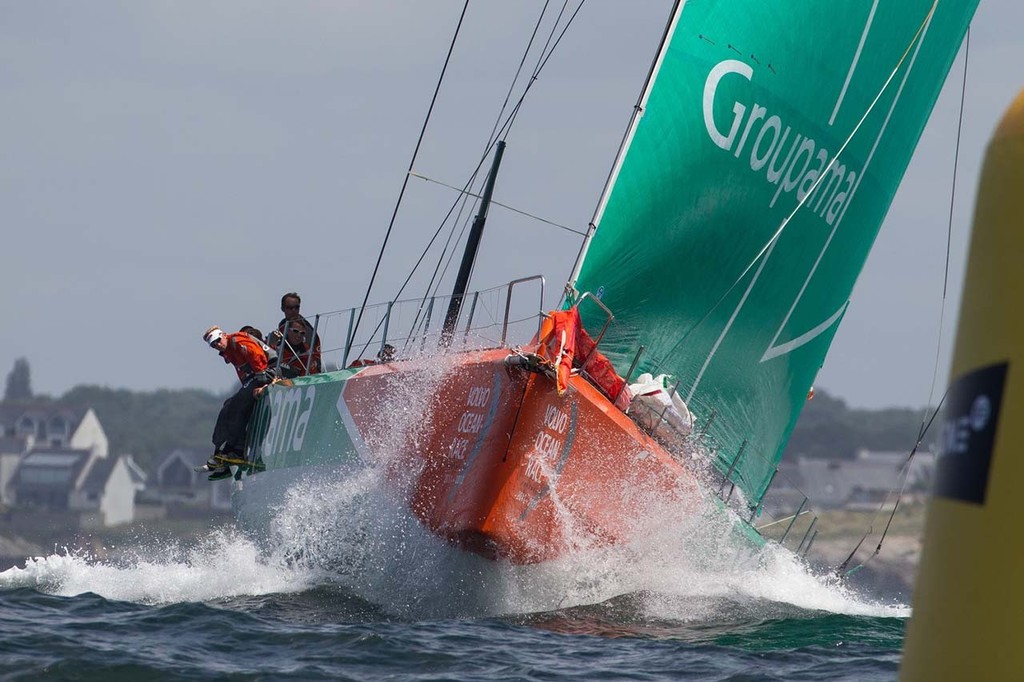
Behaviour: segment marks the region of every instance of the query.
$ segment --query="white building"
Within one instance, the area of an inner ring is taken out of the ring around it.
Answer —
[[[844,508],[848,509],[873,510],[883,506],[891,507],[895,502],[896,496],[902,489],[904,502],[921,498],[929,493],[935,467],[934,453],[919,451],[908,462],[909,452],[881,452],[861,450],[853,460],[798,457],[796,461],[782,462],[773,486],[772,495],[785,500],[784,506],[790,508],[797,507],[805,495],[810,506],[816,509]]]
[[[146,494],[146,498],[174,509],[210,509],[228,512],[231,508],[231,495],[232,481],[228,479],[210,482],[205,472],[196,473],[195,468],[205,463],[209,455],[209,450],[178,448],[167,453],[161,458],[156,466]]]
[[[110,457],[108,440],[92,408],[71,407],[40,402],[0,402],[0,503],[10,508],[34,508],[50,511],[79,513],[81,525],[93,527],[119,525],[133,521],[135,494],[144,488],[145,476],[129,455]]]

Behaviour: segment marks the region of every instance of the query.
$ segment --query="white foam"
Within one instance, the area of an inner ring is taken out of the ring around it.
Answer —
[[[386,489],[378,469],[341,481],[313,480],[295,488],[276,514],[277,537],[269,554],[237,533],[221,528],[192,546],[141,542],[116,562],[99,560],[82,553],[60,553],[28,560],[26,567],[0,572],[0,589],[31,588],[65,597],[91,592],[110,599],[149,604],[214,601],[238,596],[300,592],[322,584],[339,585],[399,617],[418,618],[532,613],[603,602],[622,594],[645,593],[641,608],[649,619],[694,622],[717,619],[723,608],[771,609],[773,604],[848,615],[909,617],[910,607],[865,600],[834,580],[814,574],[799,558],[771,544],[757,554],[747,549],[716,511],[699,518],[670,518],[660,513],[629,547],[587,549],[541,565],[517,566],[483,559],[449,547],[425,530]]]
[[[261,556],[253,543],[222,530],[217,530],[197,545],[187,548],[176,543],[137,547],[117,561],[97,560],[84,553],[65,553],[27,559],[25,568],[14,567],[0,573],[0,589],[31,588],[50,594],[70,596],[91,592],[109,599],[151,604],[208,601],[236,596],[301,591],[311,586],[311,575],[299,569],[269,562]]]
[[[385,475],[390,460],[403,457],[403,448],[422,447],[419,434],[431,426],[423,420],[426,396],[433,396],[451,365],[443,359],[427,371],[396,377],[388,393],[392,404],[381,411],[382,423],[369,436],[379,457],[360,472],[342,480],[306,479],[286,496],[274,515],[275,549],[283,559],[298,560],[310,570],[322,570],[361,597],[400,617],[478,616],[531,613],[602,602],[622,594],[643,593],[663,596],[643,600],[652,617],[694,622],[738,603],[757,609],[791,607],[852,615],[909,616],[909,607],[866,601],[830,578],[815,575],[800,559],[772,544],[757,553],[738,535],[732,519],[710,502],[685,511],[676,501],[657,498],[648,490],[622,491],[642,522],[634,542],[627,547],[600,548],[568,517],[564,526],[572,552],[558,560],[535,566],[519,566],[485,560],[448,546],[425,530],[409,511],[403,487],[412,481],[396,482],[395,466]],[[557,512],[572,516],[555,490],[551,496]],[[548,467],[542,473],[552,481],[558,476]]]
[[[622,594],[643,593],[658,595],[643,602],[651,618],[692,622],[708,618],[739,603],[759,611],[790,605],[800,609],[854,615],[909,617],[910,607],[868,601],[829,577],[816,575],[802,560],[773,544],[757,552],[735,533],[731,520],[711,506],[696,515],[660,508],[648,499],[650,523],[638,529],[636,541],[625,547],[595,547],[583,537],[569,539],[576,552],[541,565],[518,566],[486,560],[450,547],[428,532],[410,513],[405,502],[395,497],[378,469],[369,468],[345,480],[307,480],[292,490],[276,513],[278,561],[295,560],[397,616],[414,618],[533,613],[602,602]]]

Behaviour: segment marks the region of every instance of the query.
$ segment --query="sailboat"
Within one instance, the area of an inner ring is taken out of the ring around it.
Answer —
[[[401,301],[317,316],[314,323],[328,353],[337,352],[339,369],[272,386],[257,404],[233,502],[240,523],[265,533],[281,500],[305,480],[343,480],[383,461],[394,496],[437,541],[489,559],[535,565],[586,549],[629,544],[659,507],[699,516],[710,500],[754,546],[764,541],[756,528],[785,446],[849,302],[850,295],[977,5],[977,0],[845,0],[834,3],[680,0],[672,7],[661,42],[568,281],[561,309],[519,316],[523,301],[544,301],[544,277],[527,277],[480,293],[457,290],[450,298]]]

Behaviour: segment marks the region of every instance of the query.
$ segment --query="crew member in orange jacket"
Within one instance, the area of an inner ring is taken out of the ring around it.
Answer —
[[[267,343],[272,347],[280,349],[280,376],[287,378],[317,374],[322,371],[321,350],[321,341],[312,324],[300,314],[301,298],[297,292],[288,292],[281,297],[281,309],[285,316],[279,323],[277,330],[271,333]],[[302,331],[304,339],[296,336],[296,331]],[[312,346],[312,354],[308,351]],[[301,330],[296,325],[301,324]],[[283,342],[282,337],[286,337]]]
[[[272,382],[273,377],[268,370],[268,358],[261,345],[246,332],[227,333],[214,325],[204,333],[203,340],[223,357],[225,363],[233,365],[241,383],[240,389],[225,401],[217,419],[212,438],[216,450],[203,469],[210,471],[209,481],[231,477],[230,466],[225,464],[217,455],[238,460],[243,457],[248,423],[255,405],[255,400],[264,387]]]
[[[295,319],[286,322],[287,328],[287,337],[281,347],[280,361],[278,365],[278,374],[283,378],[291,378],[321,373],[321,357],[318,347],[310,348],[309,339],[310,334],[301,320]]]

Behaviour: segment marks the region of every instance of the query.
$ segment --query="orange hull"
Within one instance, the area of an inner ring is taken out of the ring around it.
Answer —
[[[490,558],[503,558],[517,564],[547,561],[577,549],[629,542],[645,516],[645,505],[653,499],[697,507],[698,487],[695,477],[584,379],[572,376],[568,391],[558,397],[553,379],[504,367],[506,349],[446,357],[454,365],[441,376],[423,407],[423,423],[404,437],[403,456],[390,464],[389,478],[406,489],[412,511],[428,529],[457,546]],[[347,380],[343,396],[360,434],[373,434],[389,428],[382,416],[383,402],[395,394],[395,380],[412,384],[425,367],[416,361],[369,367]],[[379,446],[373,438],[365,437],[371,451]]]

